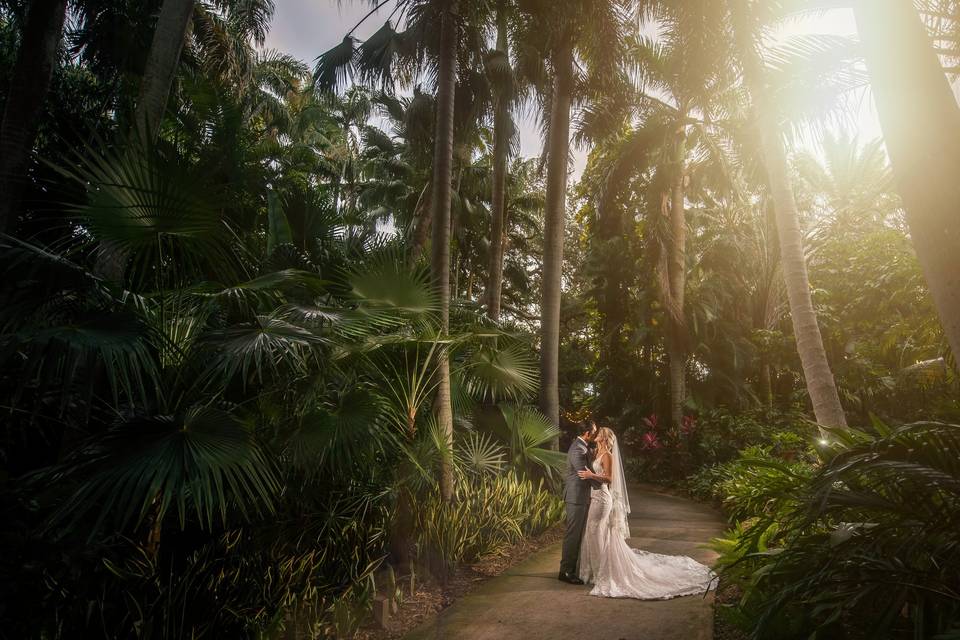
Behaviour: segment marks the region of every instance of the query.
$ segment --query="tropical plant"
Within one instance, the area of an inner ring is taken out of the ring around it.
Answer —
[[[805,380],[817,421],[826,426],[845,426],[846,419],[827,358],[811,297],[809,280],[793,185],[777,113],[769,98],[772,91],[767,82],[762,55],[758,49],[759,38],[765,17],[746,0],[731,2],[731,10],[736,49],[756,115],[756,131],[776,216],[782,266],[798,353],[803,367]]]
[[[494,475],[484,475],[457,485],[457,499],[451,504],[436,497],[425,502],[418,513],[419,548],[432,570],[442,576],[448,575],[459,563],[472,561],[483,555],[500,550],[528,535],[536,535],[561,520],[563,506],[558,497],[547,490],[542,481],[536,484],[513,473]]]
[[[792,627],[791,636],[830,632],[852,622],[874,637],[930,637],[956,629],[958,612],[955,542],[956,456],[960,427],[942,423],[913,423],[892,429],[876,421],[873,432],[832,430],[833,442],[822,467],[810,475],[776,462],[745,460],[742,464],[757,471],[729,486],[731,503],[737,506],[737,518],[752,518],[717,547],[726,553],[721,561],[725,574],[742,585],[746,592],[740,606],[750,623],[754,637],[762,638]]]
[[[952,228],[952,168],[960,162],[960,148],[950,143],[952,132],[960,129],[960,116],[942,65],[915,8],[884,0],[868,6],[856,6],[857,24],[880,120],[900,194],[903,200],[914,246],[939,314],[940,320],[955,356],[960,350],[960,323],[957,312],[960,301],[960,289],[951,275],[954,271],[953,259],[960,245],[955,233],[943,231]],[[892,45],[901,57],[891,58]],[[939,161],[931,163],[925,159],[936,156]],[[916,170],[921,166],[926,168],[921,174]]]
[[[47,94],[54,71],[65,19],[67,0],[43,0],[30,3],[10,81],[0,124],[0,211],[0,233],[15,228],[17,211],[27,174],[28,162],[38,128],[38,114]]]
[[[637,179],[643,180],[647,220],[649,261],[656,265],[661,300],[666,312],[672,423],[679,430],[686,398],[686,377],[689,339],[685,300],[688,267],[687,244],[687,201],[694,199],[689,186],[714,192],[724,181],[715,179],[729,163],[724,151],[723,131],[712,123],[729,118],[737,103],[730,104],[733,85],[727,68],[717,63],[719,53],[717,28],[718,20],[706,4],[694,12],[688,7],[678,11],[664,5],[648,8],[647,24],[660,26],[660,37],[630,39],[626,53],[629,67],[636,70],[637,86],[600,97],[585,116],[581,135],[603,139],[616,135],[607,145],[597,145],[605,154],[596,161],[602,174],[597,201],[597,240],[613,243],[628,232],[624,220],[626,214],[612,210],[624,206],[623,198]],[[618,317],[610,317],[606,331],[613,346],[620,342]],[[623,284],[613,281],[604,297],[612,299],[620,295]],[[604,304],[617,305],[611,299]]]

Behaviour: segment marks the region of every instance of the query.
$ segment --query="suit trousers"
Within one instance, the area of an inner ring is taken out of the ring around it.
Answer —
[[[577,575],[579,556],[582,539],[586,524],[590,503],[580,504],[565,502],[566,528],[562,545],[562,554],[560,566],[560,572],[573,576]]]

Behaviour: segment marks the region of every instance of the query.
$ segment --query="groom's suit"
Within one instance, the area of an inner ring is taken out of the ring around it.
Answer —
[[[576,473],[590,466],[590,456],[588,444],[578,436],[568,448],[565,476],[564,497],[566,516],[566,529],[563,541],[560,572],[573,576],[577,575],[580,548],[590,503],[590,490],[592,485],[599,485],[594,481],[581,479]]]

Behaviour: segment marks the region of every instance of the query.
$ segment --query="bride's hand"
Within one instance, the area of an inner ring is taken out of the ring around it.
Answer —
[[[594,474],[590,471],[586,469],[577,472],[579,477],[582,479],[590,479],[592,478]]]

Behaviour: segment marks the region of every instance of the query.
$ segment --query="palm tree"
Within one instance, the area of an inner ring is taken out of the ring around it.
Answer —
[[[540,409],[552,424],[559,424],[559,390],[558,383],[561,289],[569,147],[570,113],[573,89],[573,47],[570,34],[561,36],[551,52],[551,61],[554,71],[547,142],[548,156],[544,225],[544,245],[541,314],[541,328]]]
[[[960,355],[960,282],[958,278],[957,257],[960,253],[960,225],[956,216],[960,206],[957,178],[960,171],[960,110],[932,44],[914,6],[893,0],[854,3],[858,29],[869,71],[872,89],[894,175],[905,209],[913,243],[954,357]]]
[[[494,97],[493,162],[491,197],[491,210],[492,216],[489,235],[490,251],[486,292],[487,300],[487,314],[493,320],[498,320],[500,316],[503,267],[507,165],[511,135],[513,126],[510,116],[510,102],[512,98],[512,71],[510,64],[506,9],[502,1],[497,10],[497,34],[496,49],[487,60],[488,72],[493,78],[496,89]]]
[[[664,194],[663,203],[669,202],[669,211],[663,211],[669,222],[665,276],[661,282],[662,295],[668,312],[667,347],[670,374],[671,418],[675,429],[680,429],[686,397],[687,341],[685,311],[687,219],[686,212],[687,185],[691,172],[689,152],[697,147],[701,157],[713,156],[713,167],[724,166],[724,160],[714,157],[722,146],[717,139],[718,130],[710,123],[724,117],[722,101],[730,95],[730,78],[725,67],[719,63],[716,33],[716,15],[707,9],[712,5],[703,5],[699,12],[673,12],[668,6],[652,16],[667,28],[663,41],[655,43],[641,40],[634,54],[649,88],[644,98],[657,105],[659,93],[668,97],[670,105],[664,109],[667,131],[662,169],[668,175],[663,184],[669,184],[669,194]]]
[[[660,296],[667,313],[666,347],[669,370],[672,425],[680,427],[686,395],[685,377],[688,361],[688,332],[685,314],[685,295],[687,271],[687,200],[691,197],[688,188],[693,173],[718,174],[728,162],[723,156],[725,132],[716,123],[728,118],[733,79],[721,61],[715,4],[706,4],[693,10],[686,1],[680,10],[666,3],[647,8],[649,24],[659,26],[660,37],[630,39],[627,49],[628,68],[636,69],[639,87],[630,86],[628,77],[620,91],[606,91],[585,110],[580,137],[608,140],[604,154],[598,158],[606,172],[598,203],[599,238],[608,240],[624,232],[616,222],[610,230],[602,221],[617,219],[609,210],[616,205],[635,177],[650,173],[652,178],[644,185],[649,192],[651,228],[657,231],[651,239],[663,249],[657,262]],[[609,338],[615,342],[619,328],[611,325]]]
[[[29,5],[18,54],[11,76],[0,127],[0,234],[13,227],[12,218],[16,213],[26,176],[28,162],[36,134],[37,121],[51,81],[62,36],[67,0],[33,0]]]
[[[540,89],[547,129],[545,145],[547,179],[545,199],[541,310],[541,380],[539,406],[544,415],[555,424],[559,424],[559,353],[564,233],[565,229],[571,110],[581,80],[575,76],[574,62],[578,57],[591,80],[601,84],[619,71],[628,2],[617,0],[579,0],[559,5],[541,0],[527,0],[519,5],[524,15],[523,40],[535,46],[529,48],[521,70]],[[543,83],[543,57],[548,61],[550,83]]]
[[[796,163],[803,188],[827,197],[821,211],[817,212],[818,221],[825,217],[830,224],[851,229],[862,223],[883,224],[889,211],[898,208],[899,202],[893,193],[894,187],[892,175],[882,140],[878,138],[862,144],[853,136],[841,131],[838,135],[827,133],[822,140],[822,160],[809,152],[798,155]]]
[[[142,140],[147,141],[153,140],[157,136],[177,70],[187,31],[194,8],[194,0],[164,0],[158,18],[143,77],[135,115],[135,125]]]
[[[459,31],[465,25],[483,24],[483,20],[472,14],[468,21],[459,15],[460,6],[458,0],[445,0],[437,4],[420,0],[397,0],[397,9],[408,12],[407,30],[397,34],[389,21],[356,49],[351,30],[340,44],[319,56],[315,74],[318,85],[325,90],[344,83],[348,72],[356,68],[360,79],[385,86],[394,82],[394,65],[408,65],[413,77],[435,59],[437,85],[433,172],[431,180],[429,206],[432,233],[431,252],[431,272],[441,305],[441,338],[449,330],[450,278],[451,199],[454,191],[454,130],[459,54],[468,58],[477,51],[458,48]],[[450,395],[450,374],[447,350],[439,352],[438,383],[435,405],[439,429],[451,444],[453,423]],[[452,467],[446,459],[441,472],[441,493],[446,501],[453,495]],[[414,238],[425,230],[426,221],[419,215]],[[473,110],[475,100],[463,100],[462,104]],[[439,31],[438,46],[431,36]],[[467,42],[482,41],[473,34]],[[482,7],[470,6],[470,10],[484,11]]]
[[[734,0],[731,4],[736,50],[753,106],[756,130],[768,184],[776,215],[783,273],[797,346],[809,395],[817,422],[828,427],[846,427],[846,420],[826,354],[811,297],[803,240],[786,151],[781,135],[778,117],[770,100],[770,88],[766,83],[762,57],[758,47],[758,15],[746,0]]]
[[[197,41],[201,49],[205,47],[217,66],[228,75],[232,73],[234,82],[239,79],[238,71],[242,74],[252,58],[247,40],[251,38],[260,46],[266,38],[266,26],[273,12],[273,0],[258,0],[240,3],[230,0],[223,2],[221,8],[227,11],[228,20],[191,0],[164,0],[158,16],[144,71],[134,117],[136,130],[142,141],[150,142],[157,137],[181,59],[181,54],[187,42],[192,23],[197,33]]]
[[[447,0],[441,10],[440,48],[438,52],[437,117],[432,185],[432,230],[431,273],[440,304],[441,326],[441,339],[445,338],[449,330],[450,286],[450,233],[454,129],[454,105],[457,68],[457,45],[458,33],[457,0]],[[452,449],[453,429],[453,418],[450,393],[450,370],[449,355],[445,348],[439,353],[438,374],[439,380],[435,402],[438,426]],[[441,469],[440,488],[444,500],[451,501],[453,493],[453,470],[448,462]]]

